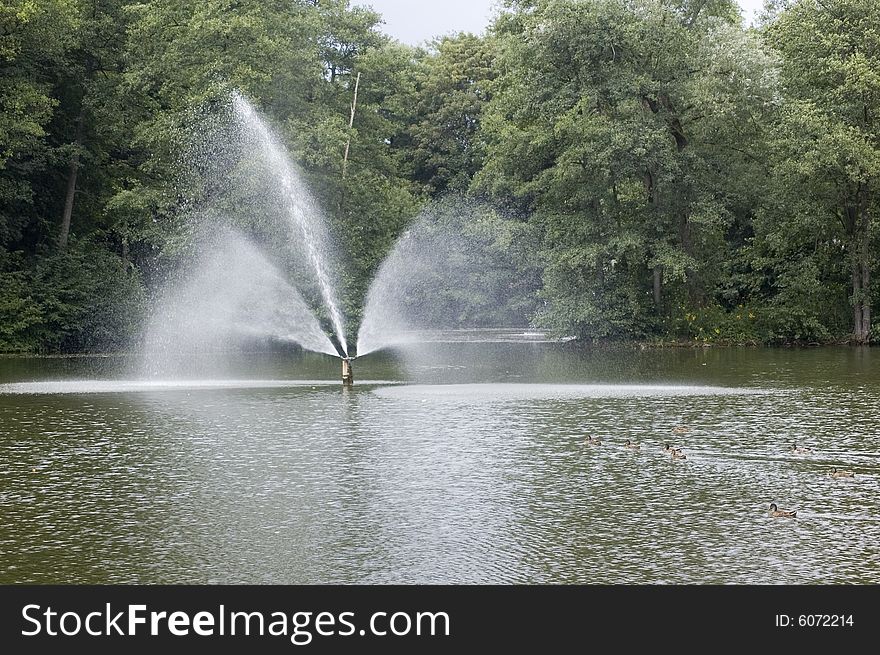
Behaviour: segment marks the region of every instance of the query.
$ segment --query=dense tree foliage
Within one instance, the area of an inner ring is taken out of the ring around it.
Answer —
[[[789,263],[780,266],[795,286],[809,285],[796,295],[824,298],[825,303],[838,304],[849,277],[852,336],[860,344],[871,339],[871,305],[877,294],[871,284],[871,272],[876,264],[876,219],[880,178],[880,4],[869,0],[837,0],[830,2],[807,0],[788,6],[766,30],[767,39],[781,54],[782,88],[786,97],[770,142],[773,149],[772,166],[776,202],[768,205],[761,229]],[[827,325],[822,306],[808,309],[815,324]],[[812,305],[808,297],[788,299],[784,306]],[[794,259],[795,271],[787,270]]]
[[[734,0],[507,0],[485,36],[452,35],[415,49],[383,36],[378,13],[340,0],[0,0],[0,351],[47,352],[125,348],[137,335],[151,296],[188,241],[188,210],[210,187],[187,170],[186,143],[201,119],[237,88],[267,115],[300,166],[329,220],[333,239],[348,254],[339,273],[346,313],[356,325],[370,279],[396,239],[426,204],[451,194],[475,196],[497,208],[497,252],[510,252],[523,280],[540,283],[538,296],[519,305],[539,308],[532,320],[552,330],[581,337],[775,343],[877,339],[870,312],[879,296],[871,277],[877,263],[877,217],[880,205],[880,4],[873,0],[775,0],[758,29],[744,28]],[[350,113],[359,74],[357,111]]]

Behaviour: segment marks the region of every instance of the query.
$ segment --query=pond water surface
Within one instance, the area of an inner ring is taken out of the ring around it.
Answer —
[[[0,358],[0,583],[879,583],[880,567],[880,358],[869,349],[734,349],[592,350],[529,336],[522,339],[485,338],[448,339],[356,360],[354,389],[340,388],[338,360],[322,355],[291,353],[237,355],[187,362],[175,380],[139,379],[137,357]],[[772,501],[798,512],[796,519],[770,518],[768,508]],[[665,442],[683,449],[688,459],[674,461],[660,450]],[[835,479],[828,475],[835,467],[853,470],[855,478]],[[804,455],[789,452],[793,442],[813,449]],[[584,445],[587,434],[603,439],[601,447]],[[627,439],[640,445],[637,451],[623,447]]]

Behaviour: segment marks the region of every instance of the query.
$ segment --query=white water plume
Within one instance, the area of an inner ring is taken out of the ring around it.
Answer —
[[[321,211],[294,167],[283,146],[253,106],[238,93],[234,93],[232,101],[234,111],[245,131],[245,140],[256,146],[251,153],[265,159],[264,172],[273,178],[286,216],[296,229],[295,236],[300,238],[308,261],[313,271],[336,336],[344,351],[348,351],[343,327],[344,323],[328,269],[331,252]]]
[[[515,226],[487,209],[459,200],[447,199],[432,206],[401,236],[382,264],[369,289],[357,341],[357,353],[359,357],[379,349],[422,340],[423,331],[449,328],[495,328],[526,327],[534,310],[534,293],[538,282],[516,267],[511,246]]]
[[[195,261],[178,278],[182,281],[169,284],[161,296],[148,328],[146,338],[147,368],[153,375],[166,373],[178,366],[182,355],[200,352],[222,352],[265,339],[293,342],[307,349],[336,356],[336,350],[299,293],[260,252],[251,242],[232,230],[223,230],[218,238],[202,241]]]

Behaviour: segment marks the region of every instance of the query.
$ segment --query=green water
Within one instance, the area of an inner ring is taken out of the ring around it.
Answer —
[[[0,583],[875,583],[880,582],[880,381],[876,351],[844,348],[805,350],[733,349],[598,351],[551,343],[498,343],[433,343],[393,353],[375,353],[355,362],[356,387],[344,391],[338,383],[339,361],[321,355],[259,354],[187,361],[180,379],[139,381],[140,357],[0,359]],[[798,511],[797,519],[770,518],[769,502]],[[687,461],[673,461],[660,451],[664,441],[685,450]],[[853,479],[833,479],[827,475],[836,466],[856,471]],[[807,455],[787,452],[794,441],[813,448]],[[583,445],[587,432],[604,440],[598,448]],[[640,451],[623,449],[625,439],[640,443]]]

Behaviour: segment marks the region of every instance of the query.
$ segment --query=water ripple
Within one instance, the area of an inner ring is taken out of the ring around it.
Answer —
[[[880,583],[880,387],[867,385],[793,386],[764,377],[761,389],[722,382],[718,385],[626,384],[550,384],[364,385],[345,392],[323,380],[182,381],[179,386],[84,380],[0,384],[0,553],[0,582],[127,583],[761,583]],[[770,501],[799,512],[796,520],[773,519],[767,513]],[[665,442],[684,450],[686,461],[674,461],[661,451]],[[854,470],[854,479],[833,479],[827,474],[836,467]],[[792,442],[812,448],[805,456],[790,453]],[[584,445],[586,434],[601,438],[602,446]],[[637,452],[623,448],[626,439],[641,445]]]

